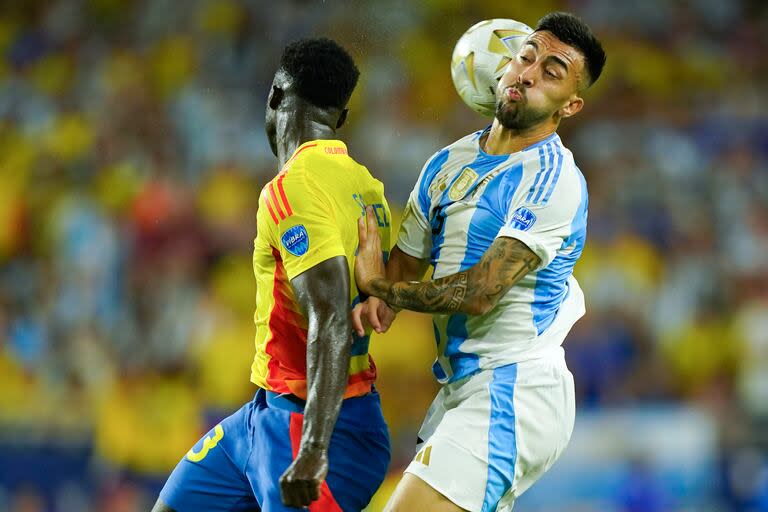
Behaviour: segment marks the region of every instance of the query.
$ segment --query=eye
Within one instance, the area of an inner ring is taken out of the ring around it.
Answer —
[[[558,76],[552,71],[547,69],[546,74],[552,78],[558,78]]]
[[[519,57],[522,62],[526,62],[526,63],[531,61],[527,56],[520,54]]]

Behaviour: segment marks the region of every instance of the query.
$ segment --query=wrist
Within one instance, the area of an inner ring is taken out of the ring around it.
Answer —
[[[370,281],[370,285],[369,286],[371,295],[383,300],[388,303],[391,295],[391,291],[393,283],[389,281],[383,277],[376,277]]]
[[[315,453],[313,454],[323,453],[327,452],[327,444],[320,441],[311,440],[307,441],[302,441],[299,448],[299,453]]]

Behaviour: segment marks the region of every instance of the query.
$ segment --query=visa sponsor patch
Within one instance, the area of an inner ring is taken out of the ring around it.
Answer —
[[[513,214],[509,222],[509,226],[522,231],[526,231],[532,227],[536,220],[536,215],[529,209],[525,207],[519,207]]]
[[[308,251],[309,243],[309,238],[306,229],[303,225],[299,224],[288,229],[282,236],[281,240],[283,245],[288,252],[296,256],[302,256]]]

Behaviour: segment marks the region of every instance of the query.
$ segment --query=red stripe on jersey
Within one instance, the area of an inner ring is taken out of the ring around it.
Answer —
[[[291,216],[293,213],[289,203],[282,184],[283,179],[285,175],[284,173],[281,173],[277,180],[277,186],[285,208],[288,216]]]
[[[274,189],[274,185],[271,181],[269,184],[269,190],[270,196],[275,205],[275,206],[280,217],[280,219],[285,219],[286,217],[280,206],[279,202]]]
[[[369,368],[358,372],[349,376],[345,393],[344,398],[348,398],[362,395],[371,392],[373,382],[375,382],[377,375],[377,369],[372,357],[368,354]]]
[[[311,503],[309,507],[309,512],[343,512],[340,506],[333,496],[326,480],[324,480],[321,485],[319,499]],[[304,418],[302,414],[290,412],[289,433],[294,460],[297,455],[300,447],[303,422]]]
[[[307,322],[304,316],[300,313],[279,252],[276,248],[272,247],[272,254],[275,260],[275,267],[272,293],[274,304],[268,322],[270,336],[266,343],[264,350],[269,357],[266,380],[269,389],[279,393],[290,393],[306,400],[306,362]],[[362,395],[371,391],[371,385],[376,380],[377,370],[372,357],[368,354],[369,368],[349,376],[344,396],[346,398]]]
[[[264,200],[268,210],[273,220],[276,225],[279,223],[278,219],[274,211],[273,210],[271,205],[268,199],[265,196]]]
[[[265,346],[265,351],[270,357],[266,379],[268,385],[271,390],[282,393],[295,393],[295,389],[290,388],[286,381],[297,381],[303,384],[306,380],[306,343],[307,337],[306,320],[298,311],[283,263],[278,250],[272,246],[272,254],[275,259],[275,271],[273,281],[273,297],[274,303],[268,323],[270,333],[270,337]]]

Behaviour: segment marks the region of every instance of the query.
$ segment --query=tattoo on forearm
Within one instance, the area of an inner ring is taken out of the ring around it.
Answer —
[[[517,282],[540,263],[540,259],[524,244],[516,239],[501,237],[496,240],[477,264],[468,270],[439,279],[425,282],[406,282],[392,283],[384,279],[376,280],[371,284],[373,295],[380,297],[392,306],[421,312],[450,313],[459,311],[474,312],[492,307]]]
[[[468,277],[466,273],[458,273],[457,276],[458,280],[453,292],[453,296],[448,304],[448,309],[452,311],[458,310],[462,303],[466,295],[467,289],[467,285]]]

